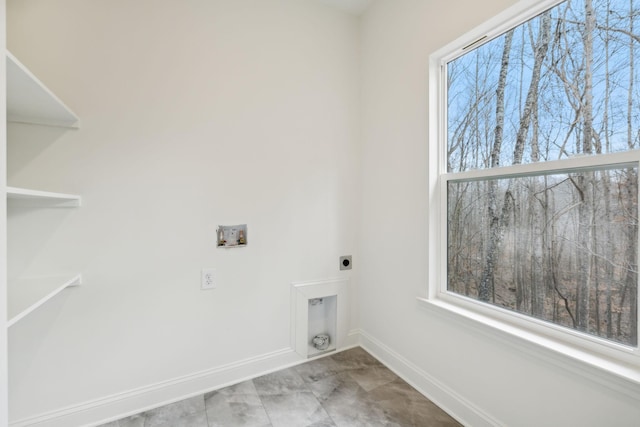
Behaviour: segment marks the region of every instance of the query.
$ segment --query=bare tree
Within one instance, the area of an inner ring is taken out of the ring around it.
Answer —
[[[483,301],[488,301],[494,289],[494,282],[495,264],[499,254],[499,247],[504,235],[505,227],[509,224],[510,216],[512,212],[514,199],[510,187],[506,190],[501,211],[497,209],[496,182],[491,180],[488,199],[489,203],[488,209],[489,219],[489,242],[485,258],[485,265],[478,291],[478,298]],[[550,12],[545,12],[542,16],[542,21],[539,39],[536,45],[533,70],[525,103],[521,118],[513,155],[513,165],[521,163],[534,105],[537,97],[542,65],[547,54],[550,37]],[[504,90],[509,61],[510,48],[513,37],[513,31],[510,31],[505,38],[505,43],[496,100],[496,130],[494,144],[491,156],[493,166],[498,166],[501,153],[504,109]]]
[[[625,165],[524,176],[449,182],[449,289],[486,302],[629,345],[637,341],[637,305],[638,167]],[[579,155],[595,156],[639,147],[640,132],[634,120],[640,113],[640,103],[636,102],[638,73],[635,64],[639,41],[634,24],[640,15],[636,0],[568,0],[541,15],[455,61],[450,74],[453,99],[449,119],[450,171],[461,171],[559,159]]]

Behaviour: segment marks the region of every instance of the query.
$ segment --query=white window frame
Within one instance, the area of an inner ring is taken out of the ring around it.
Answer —
[[[551,171],[561,172],[574,169],[610,165],[626,165],[635,163],[640,168],[640,150],[594,156],[583,156],[561,160],[453,173],[447,173],[446,164],[447,121],[446,112],[447,63],[467,52],[466,47],[474,48],[495,38],[562,2],[562,0],[523,0],[429,56],[429,126],[428,171],[429,206],[429,241],[428,252],[429,266],[427,296],[417,298],[429,308],[457,317],[462,316],[487,333],[501,339],[506,334],[511,337],[515,336],[528,353],[540,351],[539,355],[547,360],[566,361],[566,357],[584,362],[583,366],[614,373],[618,379],[632,382],[635,393],[640,393],[640,350],[621,344],[554,324],[447,291],[447,182],[464,179],[503,178],[540,174]]]

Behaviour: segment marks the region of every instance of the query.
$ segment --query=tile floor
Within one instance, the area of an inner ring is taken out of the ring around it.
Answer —
[[[361,348],[358,347],[231,386],[106,424],[100,427],[216,427],[257,426],[289,427],[416,426],[460,426],[456,421],[401,379]]]

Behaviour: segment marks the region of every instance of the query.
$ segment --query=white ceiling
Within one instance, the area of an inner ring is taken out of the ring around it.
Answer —
[[[358,15],[362,14],[373,1],[374,0],[315,0],[337,8],[353,14]]]

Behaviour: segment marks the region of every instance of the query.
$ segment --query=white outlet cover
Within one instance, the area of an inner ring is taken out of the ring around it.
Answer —
[[[217,281],[216,276],[216,269],[206,268],[207,269],[202,269],[201,274],[201,290],[207,290],[216,288]]]

